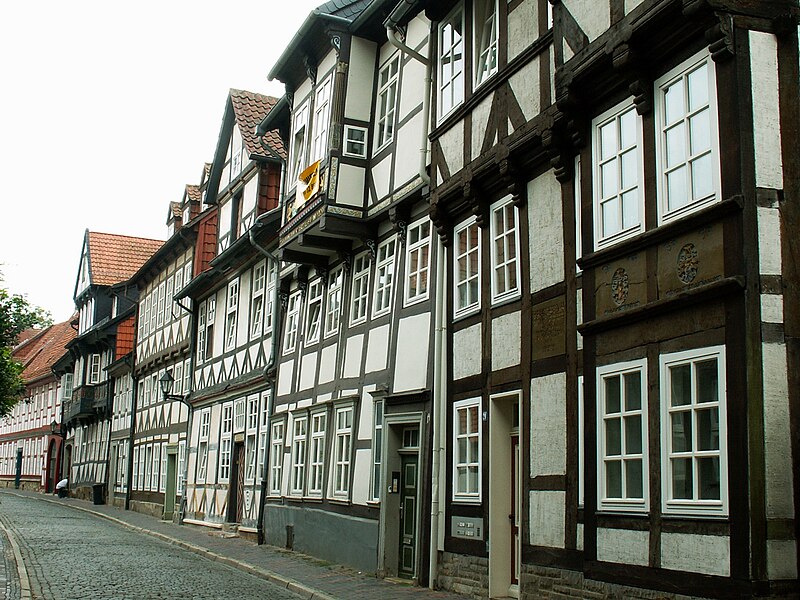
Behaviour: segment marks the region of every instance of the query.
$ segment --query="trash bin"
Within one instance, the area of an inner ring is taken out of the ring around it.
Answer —
[[[93,492],[93,505],[100,505],[104,504],[104,484],[95,484],[92,486]]]

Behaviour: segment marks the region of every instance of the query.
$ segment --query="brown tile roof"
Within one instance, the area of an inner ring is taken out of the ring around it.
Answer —
[[[76,337],[76,331],[70,324],[71,319],[64,322],[55,324],[42,331],[25,346],[32,346],[24,353],[24,358],[14,349],[14,358],[21,361],[24,367],[22,375],[26,383],[51,375],[51,366],[64,354],[66,344]]]
[[[124,356],[132,351],[134,346],[135,316],[132,315],[117,325],[115,356],[119,358]]]
[[[159,240],[87,231],[89,247],[89,261],[91,272],[91,284],[96,285],[112,285],[128,280],[164,242]]]
[[[186,195],[190,201],[194,201],[199,202],[202,200],[202,194],[200,186],[187,184],[185,187]]]
[[[174,218],[178,219],[182,217],[181,205],[180,202],[172,201],[170,203],[170,210],[169,214]]]
[[[270,131],[264,135],[264,139],[271,148],[271,152],[266,150],[262,145],[256,133],[256,128],[279,99],[273,97],[237,89],[230,89],[230,97],[236,121],[243,138],[247,150],[250,155],[267,156],[273,153],[286,160],[286,153],[281,138],[276,130]]]

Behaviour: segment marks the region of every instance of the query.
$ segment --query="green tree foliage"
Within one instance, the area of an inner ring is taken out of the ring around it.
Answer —
[[[32,306],[24,297],[17,294],[11,294],[4,288],[0,288],[0,417],[7,415],[22,396],[24,389],[24,382],[21,376],[23,366],[12,358],[12,349],[16,344],[20,333],[26,329],[36,326],[45,327],[52,324],[52,320],[48,312],[39,307]]]

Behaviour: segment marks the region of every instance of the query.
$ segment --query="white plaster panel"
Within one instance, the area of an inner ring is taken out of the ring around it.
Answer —
[[[357,449],[355,454],[354,467],[354,474],[351,501],[355,504],[366,504],[368,500],[371,500],[371,491],[370,487],[371,481],[370,473],[371,461],[371,449]]]
[[[365,372],[369,373],[385,369],[387,364],[389,332],[389,324],[370,330],[368,337],[368,345]]]
[[[311,398],[305,398],[307,399],[302,399],[297,402],[296,408],[301,409],[299,408],[303,408],[310,407],[313,403],[313,402]]]
[[[294,359],[291,359],[280,364],[278,371],[278,384],[277,395],[284,395],[291,392],[291,382],[293,381],[294,371]]]
[[[520,4],[512,11],[508,15],[508,60],[510,61],[517,56],[526,48],[537,39],[539,35],[538,30],[537,2],[534,0],[526,0]]]
[[[480,322],[470,327],[453,333],[453,379],[457,380],[468,376],[480,374],[481,370],[482,346],[481,336],[482,326]]]
[[[579,27],[587,36],[590,42],[594,40],[610,27],[610,12],[608,2],[603,2],[580,0],[562,0],[562,3],[576,21]]]
[[[780,217],[778,209],[770,208],[758,207],[757,211],[758,219],[760,273],[765,274],[781,274],[781,244]]]
[[[521,340],[521,313],[517,311],[493,319],[491,335],[492,353],[492,370],[498,370],[520,364]]]
[[[394,188],[399,189],[405,183],[418,176],[419,171],[420,149],[422,141],[420,132],[423,126],[423,119],[422,112],[421,111],[398,131],[394,177]]]
[[[374,186],[377,196],[374,200],[379,201],[389,194],[390,173],[392,164],[390,153],[387,157],[372,166],[372,174]]]
[[[791,456],[791,444],[787,363],[786,348],[784,344],[762,344],[762,358],[764,401],[764,409],[766,486],[766,513],[768,518],[785,518],[790,519],[794,517],[793,494],[793,476]]]
[[[581,523],[577,523],[577,530],[576,549],[583,552],[584,546],[584,525]]]
[[[364,192],[365,170],[361,167],[345,164],[340,164],[339,177],[336,195],[336,203],[354,206],[363,207],[364,203]]]
[[[374,402],[372,396],[367,389],[363,389],[361,395],[361,400],[358,418],[358,425],[357,440],[371,440],[373,435],[373,424]],[[370,386],[371,391],[376,386]]]
[[[430,320],[430,313],[424,313],[399,320],[397,339],[397,354],[394,373],[394,393],[421,389],[425,387],[427,382]]]
[[[317,372],[317,351],[302,355],[300,365],[300,376],[298,386],[298,390],[304,390],[312,388],[314,385]]]
[[[348,338],[346,342],[344,368],[343,376],[346,378],[351,377],[356,377],[360,374],[363,349],[364,337],[363,333]]]
[[[649,549],[649,532],[620,529],[597,528],[597,559],[601,561],[646,566],[648,565]]]
[[[529,495],[530,505],[530,544],[540,546],[564,548],[565,513],[565,493],[561,491],[531,491]]]
[[[375,43],[358,37],[351,37],[350,63],[348,73],[348,85],[345,103],[345,117],[366,121],[370,120],[370,113],[372,97],[374,67]]]
[[[566,373],[558,373],[542,377],[533,378],[531,382],[531,476],[548,475],[562,475],[566,473]]]
[[[761,294],[761,318],[763,322],[772,323],[783,323],[783,296],[774,294]]]
[[[779,101],[779,86],[777,52],[777,39],[773,34],[753,31],[749,31],[751,71],[752,75],[751,84],[752,88],[756,186],[778,189],[783,187]]]
[[[797,543],[793,540],[767,540],[767,569],[769,580],[777,580],[794,579],[798,577],[797,566]]]
[[[675,533],[662,533],[661,544],[661,568],[682,571],[688,571],[723,576],[730,576],[730,538],[723,536],[717,536]]]
[[[335,67],[337,60],[337,54],[332,48],[322,59],[319,63],[317,71],[318,75],[318,83],[322,82],[327,74]]]
[[[242,200],[242,205],[241,214],[246,215],[254,209],[257,201],[258,181],[257,177],[250,178],[245,185]]]
[[[463,134],[463,124],[459,122],[438,138],[441,147],[442,153],[451,175],[455,174],[463,168],[464,161]]]
[[[401,94],[398,107],[399,112],[398,115],[400,121],[404,120],[411,112],[422,104],[425,90],[425,66],[416,60],[411,60],[405,64],[401,74],[400,90]],[[414,131],[413,137],[417,140],[421,140],[421,129],[411,130],[408,131]],[[405,135],[412,135],[407,131]],[[398,136],[402,139],[402,134]]]
[[[295,108],[301,106],[304,101],[307,100],[311,93],[312,85],[310,79],[306,78],[299,84],[295,93],[294,102],[293,104]]]
[[[488,121],[494,96],[492,92],[473,109],[472,114],[471,147],[472,156],[468,160],[473,160],[480,155],[487,129]],[[492,146],[496,141],[496,134],[492,141]]]
[[[540,97],[539,70],[539,56],[537,56],[516,73],[509,80],[510,86],[526,120],[529,121],[535,117],[540,111]]]
[[[424,56],[427,56],[427,40],[430,29],[431,22],[424,16],[424,12],[420,14],[410,21],[407,27],[406,38],[406,43],[411,47],[416,49],[419,48],[419,52]],[[420,46],[424,41],[425,45]]]
[[[335,374],[335,370],[336,356],[338,344],[333,344],[326,347],[321,351],[321,357],[319,369],[318,384],[327,383],[334,380]]]
[[[625,0],[625,14],[629,13],[643,2],[645,0]]]
[[[529,239],[531,292],[535,292],[553,285],[564,280],[564,251],[561,192],[561,187],[552,169],[528,183],[528,207]]]

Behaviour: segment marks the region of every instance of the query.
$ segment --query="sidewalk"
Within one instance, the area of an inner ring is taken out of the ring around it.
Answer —
[[[106,518],[128,528],[153,536],[191,551],[271,581],[296,593],[305,598],[317,600],[360,599],[422,599],[467,600],[464,596],[389,581],[362,574],[343,566],[329,564],[311,557],[267,545],[260,546],[237,537],[223,537],[218,530],[198,526],[173,524],[139,513],[105,505],[94,505],[89,502],[73,498],[60,499],[47,494],[14,490],[15,494],[37,500],[65,505]]]

